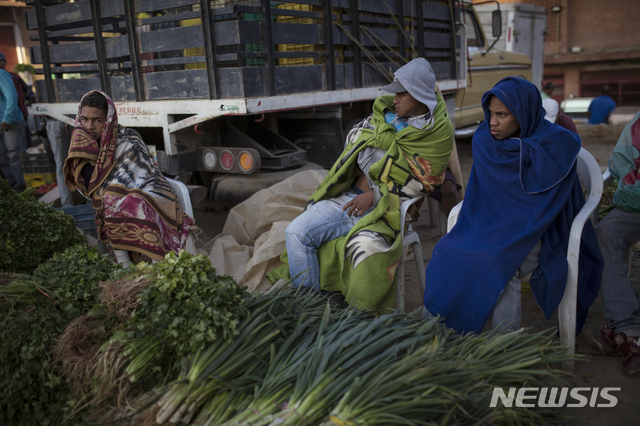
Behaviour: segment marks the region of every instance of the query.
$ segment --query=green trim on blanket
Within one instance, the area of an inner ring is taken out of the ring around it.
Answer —
[[[382,312],[389,312],[395,305],[395,276],[402,250],[402,242],[400,236],[400,189],[414,177],[422,184],[421,191],[425,195],[442,183],[454,142],[452,124],[446,110],[446,104],[439,94],[432,128],[429,122],[422,130],[409,126],[399,132],[384,121],[384,110],[394,111],[393,96],[380,96],[374,103],[371,121],[376,130],[362,129],[360,135],[347,146],[328,174],[310,199],[310,204],[339,196],[351,187],[358,175],[357,159],[358,153],[368,146],[386,150],[386,155],[369,169],[369,176],[376,185],[381,197],[374,210],[359,220],[347,235],[324,243],[318,250],[321,288],[331,291],[338,290],[342,292],[347,301],[363,309],[377,309]],[[286,249],[280,259],[286,264],[270,272],[266,277],[274,284],[279,278],[290,279]]]

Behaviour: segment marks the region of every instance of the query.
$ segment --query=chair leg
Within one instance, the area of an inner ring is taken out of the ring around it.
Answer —
[[[397,287],[397,305],[400,312],[405,312],[405,302],[404,271],[404,265],[408,252],[408,246],[404,246],[403,249],[402,255],[399,262],[398,267],[396,283]]]
[[[572,268],[573,265],[569,265],[567,285],[566,284],[565,293],[558,309],[558,317],[560,329],[560,339],[562,343],[568,347],[568,351],[571,355],[575,354],[576,327],[577,305],[577,261],[575,267]],[[574,362],[563,362],[563,370],[572,373],[574,369]]]
[[[440,229],[440,213],[441,207],[439,202],[430,197],[426,197],[428,201],[429,212],[430,218],[430,227]]]
[[[184,249],[192,255],[194,256],[197,255],[197,250],[196,252],[195,246],[192,235],[190,234],[187,239]]]
[[[439,215],[440,217],[439,222],[440,236],[446,235],[447,231],[447,218],[442,207],[442,205],[440,202],[439,211]]]
[[[419,242],[415,242],[411,244],[413,252],[417,271],[417,275],[420,285],[423,295],[425,291],[425,269],[423,256],[421,248],[421,244]]]

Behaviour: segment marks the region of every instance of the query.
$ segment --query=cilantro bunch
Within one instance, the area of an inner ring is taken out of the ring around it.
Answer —
[[[177,257],[174,253],[167,254],[165,261],[150,265],[139,265],[140,273],[149,280],[149,285],[139,294],[140,305],[125,325],[124,332],[116,336],[115,340],[126,341],[131,358],[131,362],[127,371],[132,381],[153,369],[158,370],[158,366],[166,366],[163,373],[173,370],[177,364],[175,360],[197,352],[212,342],[220,340],[229,341],[238,334],[237,326],[246,309],[246,301],[249,294],[229,276],[217,275],[208,258],[202,255],[193,256],[182,250]]]
[[[72,217],[45,204],[37,201],[33,195],[33,190],[27,190],[20,194],[11,188],[7,180],[0,178],[0,271],[26,273],[31,273],[37,268],[39,264],[51,258],[54,253],[63,251],[68,247],[84,242],[83,238],[77,230]]]

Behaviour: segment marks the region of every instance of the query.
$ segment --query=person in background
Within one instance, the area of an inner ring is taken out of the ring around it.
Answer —
[[[564,294],[568,274],[567,253],[570,225],[585,202],[577,172],[576,159],[581,148],[578,135],[545,120],[539,91],[534,85],[521,78],[507,77],[481,98],[486,119],[475,132],[472,142],[473,164],[464,200],[456,225],[438,241],[426,270],[423,316],[441,315],[448,326],[460,332],[480,332],[491,315],[491,327],[518,330],[521,316],[521,280],[529,281],[536,300],[548,319],[554,314]],[[583,327],[589,308],[598,295],[602,263],[593,227],[587,221],[582,236],[578,286],[577,331]]]
[[[566,129],[578,134],[577,128],[575,124],[572,119],[565,114],[559,111],[558,102],[552,99],[543,99],[542,103],[545,110],[545,119],[552,123],[557,124]]]
[[[3,176],[8,180],[11,187],[16,190],[21,191],[25,189],[25,184],[23,174],[23,169],[20,154],[26,151],[27,147],[23,112],[19,108],[18,96],[11,73],[5,70],[7,62],[4,54],[0,52],[0,170]]]
[[[73,192],[65,185],[65,175],[63,169],[68,154],[70,143],[70,134],[64,122],[48,117],[46,119],[46,133],[53,152],[56,169],[56,176],[61,203],[62,207],[70,207],[74,205]]]
[[[195,222],[181,210],[177,196],[166,179],[156,165],[140,135],[134,129],[119,127],[114,102],[101,91],[91,91],[84,96],[79,105],[74,128],[71,135],[69,154],[64,166],[65,182],[68,188],[73,191],[77,189],[86,197],[90,199],[95,210],[100,242],[109,242],[115,253],[117,262],[126,266],[132,261],[140,261],[140,255],[145,255],[154,261],[161,261],[170,250],[176,252],[185,247],[190,230]]]
[[[590,124],[608,124],[611,113],[616,109],[616,102],[610,97],[611,91],[611,87],[608,85],[604,85],[601,90],[601,96],[593,99],[588,108],[587,116]]]
[[[13,72],[8,72],[11,74],[18,97],[18,104],[24,118],[23,125],[25,129],[25,144],[26,148],[31,147],[31,132],[28,126],[27,120],[28,120],[29,113],[27,109],[27,106],[31,99],[30,94],[32,93],[31,89],[27,84],[17,73]]]
[[[603,353],[621,356],[623,371],[627,374],[633,374],[640,371],[640,291],[636,292],[627,274],[628,268],[626,254],[631,245],[640,240],[640,113],[639,111],[623,130],[609,161],[610,174],[619,182],[611,203],[616,207],[596,226],[596,233],[604,261],[604,269],[601,282],[602,298],[602,307],[605,315],[611,322],[595,333],[592,338],[596,345]]]
[[[541,97],[543,100],[548,99],[550,99],[552,94],[555,89],[555,84],[552,82],[547,82],[543,87],[543,89],[541,93]]]

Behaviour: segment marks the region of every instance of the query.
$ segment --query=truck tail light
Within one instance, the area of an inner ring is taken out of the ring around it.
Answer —
[[[217,163],[217,158],[216,154],[213,150],[209,149],[206,149],[203,154],[202,159],[203,157],[203,162],[206,168],[209,169],[214,169]]]
[[[225,170],[229,170],[233,167],[234,163],[234,158],[231,152],[227,150],[223,150],[221,156],[220,161],[221,165]]]
[[[253,156],[247,151],[242,151],[239,156],[239,165],[241,169],[245,172],[249,172],[253,169],[255,162]]]
[[[259,152],[253,148],[220,147],[214,146],[209,146],[205,147],[199,147],[193,152],[182,153],[177,156],[163,156],[163,160],[166,168],[177,170],[172,174],[178,174],[180,170],[192,167],[193,160],[197,161],[197,170],[202,171],[218,173],[229,173],[250,174],[258,172],[261,167],[261,160]]]

